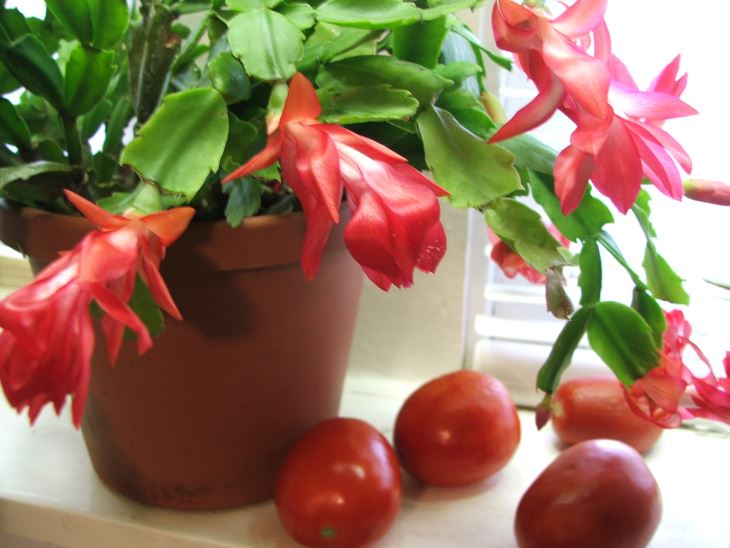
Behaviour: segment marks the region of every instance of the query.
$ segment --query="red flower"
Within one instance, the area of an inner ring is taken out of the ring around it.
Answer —
[[[693,108],[678,99],[687,82],[686,74],[677,79],[679,56],[664,68],[646,91],[640,91],[624,64],[611,53],[610,37],[603,18],[607,0],[577,0],[558,17],[550,20],[541,10],[518,5],[511,0],[496,0],[492,19],[497,46],[515,53],[518,63],[538,89],[538,96],[505,124],[489,141],[497,142],[534,128],[548,120],[558,108],[578,126],[571,136],[571,144],[559,154],[554,168],[555,188],[564,215],[571,213],[581,201],[589,180],[624,213],[634,205],[644,176],[671,198],[680,199],[682,195],[681,179],[675,161],[687,172],[691,172],[691,162],[686,152],[661,126],[666,119],[696,114]],[[593,55],[587,52],[592,43]]]
[[[321,110],[314,88],[302,74],[298,73],[293,77],[283,112],[277,126],[270,135],[266,147],[244,165],[224,179],[224,183],[266,167],[280,159],[284,178],[299,199],[307,220],[307,229],[300,262],[308,280],[316,275],[322,253],[333,225],[339,221],[339,208],[345,188],[352,218],[345,230],[345,242],[351,254],[361,265],[366,275],[377,285],[387,291],[391,285],[408,288],[413,282],[414,268],[433,273],[445,252],[446,242],[444,230],[439,219],[440,208],[437,197],[448,194],[408,164],[405,159],[377,142],[360,136],[340,126],[320,123],[316,119]]]
[[[625,390],[625,398],[630,407],[636,414],[665,428],[679,427],[683,419],[701,417],[730,423],[730,351],[726,354],[724,362],[725,377],[717,378],[713,371],[707,358],[695,343],[690,340],[691,327],[680,310],[675,310],[665,314],[667,321],[667,327],[664,334],[664,347],[660,355],[659,365],[634,382],[631,387]],[[689,345],[707,367],[705,377],[695,375],[682,361],[683,352]]]
[[[488,236],[492,246],[490,257],[500,268],[506,277],[512,279],[518,275],[522,276],[530,282],[536,284],[546,284],[546,279],[545,275],[527,264],[521,256],[503,241],[490,229],[488,229]],[[562,245],[567,247],[570,242],[552,225],[547,228]]]
[[[73,423],[78,426],[83,415],[95,338],[89,306],[93,299],[105,314],[102,322],[111,362],[115,363],[126,326],[137,334],[137,347],[140,355],[152,346],[152,340],[146,327],[127,304],[132,295],[137,273],[145,281],[158,305],[176,318],[181,317],[158,270],[166,248],[182,234],[194,213],[193,208],[180,208],[135,219],[110,214],[79,196],[67,191],[67,197],[99,230],[91,232],[71,251],[64,254],[41,272],[35,280],[0,302],[0,325],[4,330],[0,336],[0,380],[8,400],[20,412],[27,406],[32,423],[46,403],[52,403],[59,413],[68,395],[73,395]]]
[[[590,35],[596,35],[596,48],[600,49],[600,38],[605,26],[603,18],[608,0],[578,0],[555,19],[550,19],[542,12],[516,3],[511,0],[497,0],[494,5],[492,22],[496,43],[502,49],[515,53],[519,65],[535,83],[539,91],[537,97],[522,109],[493,136],[490,142],[498,142],[537,127],[549,119],[565,101],[573,102],[598,120],[611,116],[611,109],[608,104],[609,74],[604,62],[588,54],[578,42],[585,43],[590,40]]]

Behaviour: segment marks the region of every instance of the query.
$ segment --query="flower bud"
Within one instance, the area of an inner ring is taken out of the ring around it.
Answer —
[[[718,181],[712,181],[700,179],[690,179],[683,182],[685,196],[691,199],[714,204],[727,206],[730,205],[730,186]]]
[[[480,100],[487,113],[496,124],[501,125],[507,121],[507,118],[503,108],[497,97],[485,90],[480,96]]]

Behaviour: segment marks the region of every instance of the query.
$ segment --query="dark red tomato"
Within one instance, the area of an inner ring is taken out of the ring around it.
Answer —
[[[394,444],[402,465],[410,474],[425,484],[444,486],[460,486],[480,481],[502,469],[512,457],[520,441],[520,424],[516,409],[506,388],[501,382],[481,372],[461,370],[434,379],[417,389],[403,404],[395,423]]]
[[[620,382],[616,378],[600,377],[586,377],[564,382],[555,393],[552,402],[552,421],[555,432],[563,442],[570,445],[590,439],[614,439],[628,444],[638,451],[644,452],[651,448],[662,434],[663,429],[639,417],[632,412],[625,400]]]
[[[579,443],[565,450],[543,471],[524,494],[518,506],[515,521],[515,534],[520,548],[639,548],[648,545],[660,521],[662,507],[660,494],[656,481],[639,453],[629,446],[614,440],[592,440]]]
[[[278,474],[275,492],[275,502],[279,517],[286,530],[299,542],[308,546],[325,547],[355,547],[374,541],[386,532],[398,513],[402,497],[400,470],[395,453],[389,443],[375,428],[360,419],[336,418],[322,422],[306,433],[288,454]]]

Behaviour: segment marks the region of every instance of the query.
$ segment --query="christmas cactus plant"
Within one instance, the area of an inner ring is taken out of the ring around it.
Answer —
[[[730,421],[730,384],[711,369],[695,374],[683,363],[682,351],[690,344],[687,323],[675,313],[666,317],[659,302],[688,304],[680,279],[657,252],[645,184],[652,184],[673,200],[683,197],[681,170],[691,171],[689,155],[662,126],[665,120],[696,113],[680,97],[688,78],[680,74],[678,58],[662,69],[648,89],[639,89],[623,62],[613,55],[604,16],[607,0],[578,0],[549,11],[542,1],[496,0],[491,15],[493,34],[502,53],[489,50],[455,12],[480,6],[479,0],[310,0],[138,0],[48,0],[45,19],[29,17],[0,3],[0,195],[10,203],[61,213],[81,213],[98,228],[26,286],[0,303],[0,378],[9,403],[35,417],[47,402],[60,409],[70,394],[76,425],[82,417],[94,340],[92,308],[98,311],[111,360],[115,361],[125,329],[135,332],[140,353],[148,349],[161,328],[161,308],[175,319],[181,317],[158,269],[166,250],[194,219],[223,219],[236,228],[246,217],[303,211],[308,225],[300,261],[306,278],[316,276],[320,256],[334,224],[346,221],[345,244],[370,280],[384,290],[411,286],[415,269],[434,273],[446,250],[446,235],[439,219],[440,203],[482,211],[495,243],[493,257],[503,267],[546,285],[547,307],[566,323],[540,373],[536,385],[547,394],[539,418],[545,418],[550,398],[583,335],[621,381],[634,411],[666,427],[696,415]],[[505,123],[500,105],[484,86],[488,71],[523,70],[538,89],[536,98]],[[629,265],[609,233],[615,214],[636,216],[647,243],[643,275]],[[625,268],[635,285],[631,305],[601,300],[601,249]],[[526,133],[561,110],[576,126],[559,154]],[[575,310],[563,287],[563,267],[580,267],[581,300]],[[706,190],[699,181],[690,190],[696,197],[724,195],[722,184]],[[351,214],[341,219],[343,200]]]

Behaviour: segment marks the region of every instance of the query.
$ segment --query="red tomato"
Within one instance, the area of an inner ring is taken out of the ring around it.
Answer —
[[[502,469],[512,457],[520,441],[520,424],[515,407],[505,386],[498,380],[477,371],[462,370],[436,378],[418,388],[403,404],[395,423],[394,444],[402,465],[411,474],[425,484],[444,486],[456,486],[470,484],[484,479]]]
[[[286,530],[301,544],[319,547],[353,547],[374,541],[385,533],[395,518],[400,508],[402,493],[400,470],[394,451],[388,442],[375,428],[360,419],[336,418],[322,422],[304,435],[288,454],[278,474],[275,492],[275,502],[279,517]]]
[[[653,446],[662,433],[663,429],[635,415],[630,409],[625,400],[620,382],[616,378],[588,377],[564,382],[555,393],[552,402],[552,421],[555,432],[562,441],[570,445],[590,439],[614,439],[629,444],[638,451],[645,452]]]
[[[629,446],[614,440],[593,440],[579,443],[565,450],[545,469],[524,494],[518,506],[515,521],[515,534],[520,548],[638,548],[646,546],[654,534],[661,517],[661,498],[657,483],[639,453]]]

